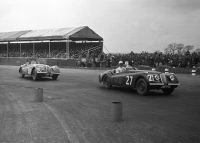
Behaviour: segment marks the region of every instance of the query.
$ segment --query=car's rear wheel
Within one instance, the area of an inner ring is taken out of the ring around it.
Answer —
[[[34,69],[32,73],[32,77],[35,82],[38,78],[38,76],[36,70]]]
[[[53,80],[57,80],[58,76],[59,75],[53,75],[52,78]]]
[[[105,88],[110,89],[112,87],[111,82],[108,76],[105,76],[103,79],[103,84]]]
[[[143,95],[143,96],[147,94],[149,89],[148,84],[145,79],[142,78],[138,79],[138,80],[136,84],[136,88],[137,92],[139,95]]]
[[[22,69],[20,68],[19,72],[21,77],[24,78],[25,74],[22,73]]]
[[[169,88],[167,89],[162,89],[163,93],[168,95],[172,93],[174,90],[174,88]]]

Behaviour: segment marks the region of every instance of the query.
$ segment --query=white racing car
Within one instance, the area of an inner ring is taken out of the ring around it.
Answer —
[[[27,63],[20,66],[19,71],[21,77],[24,78],[25,74],[26,75],[32,76],[33,80],[36,80],[42,77],[52,77],[53,80],[57,80],[58,76],[60,75],[60,71],[58,66],[49,66],[44,64],[40,64],[36,62],[31,62],[31,63],[30,65],[28,61]]]

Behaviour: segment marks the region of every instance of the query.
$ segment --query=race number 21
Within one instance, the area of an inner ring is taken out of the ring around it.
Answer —
[[[126,76],[127,80],[126,81],[126,85],[131,85],[132,83],[133,76]]]

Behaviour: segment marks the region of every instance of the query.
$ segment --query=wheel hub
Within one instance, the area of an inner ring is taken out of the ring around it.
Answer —
[[[107,80],[106,78],[104,83],[107,85],[109,85],[109,83],[108,78]]]
[[[144,91],[145,89],[145,85],[142,83],[140,83],[139,86],[140,91]]]

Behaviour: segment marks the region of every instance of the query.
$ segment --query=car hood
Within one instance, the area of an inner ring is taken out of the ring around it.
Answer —
[[[148,74],[146,73],[155,74],[161,74],[161,72],[148,70],[131,70],[133,69],[120,73],[122,74],[135,73],[145,73]],[[113,70],[108,70],[103,73],[105,73],[112,72],[116,69],[111,69]]]
[[[124,73],[139,73],[137,72],[141,73],[145,73],[156,74],[160,74],[162,72],[148,70],[130,70]]]
[[[31,64],[28,66],[39,67],[47,66],[49,65],[41,64]]]

